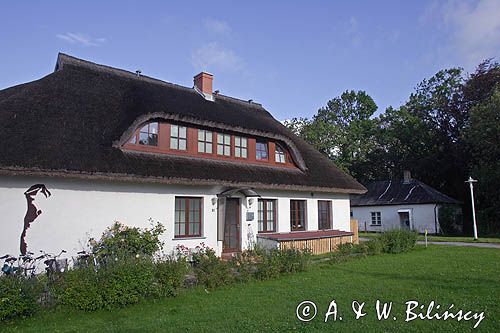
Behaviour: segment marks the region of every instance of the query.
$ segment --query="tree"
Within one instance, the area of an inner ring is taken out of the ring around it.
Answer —
[[[316,115],[310,120],[302,118],[287,122],[286,126],[311,144],[317,149],[335,162],[335,164],[361,181],[372,179],[370,154],[376,147],[376,143],[373,139],[377,128],[377,119],[372,118],[378,107],[371,97],[363,91],[345,91],[342,95],[327,102],[326,106],[319,109]]]
[[[480,232],[490,234],[500,232],[500,190],[500,148],[499,144],[500,140],[500,64],[488,60],[480,65],[476,71],[469,78],[464,88],[464,94],[467,98],[470,109],[468,126],[462,135],[467,147],[469,158],[468,170],[474,178],[478,180],[475,193],[478,216],[478,224]]]

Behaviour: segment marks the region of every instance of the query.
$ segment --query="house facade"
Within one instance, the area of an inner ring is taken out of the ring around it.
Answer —
[[[167,230],[162,236],[166,252],[171,252],[178,244],[193,248],[203,242],[219,254],[239,252],[259,242],[267,245],[266,236],[299,233],[313,236],[316,230],[326,230],[330,236],[350,236],[349,195],[364,193],[365,188],[343,172],[308,144],[296,137],[259,104],[222,95],[212,89],[213,75],[204,72],[194,77],[194,86],[190,88],[60,54],[54,72],[39,80],[0,91],[0,211],[1,217],[0,252],[12,254],[43,251],[57,253],[64,248],[70,256],[85,248],[88,238],[98,239],[114,221],[143,228],[160,221]]]
[[[460,202],[415,179],[412,179],[409,171],[405,171],[403,179],[399,180],[376,181],[367,185],[367,192],[362,195],[353,195],[351,198],[351,216],[359,221],[359,230],[379,232],[386,230],[403,228],[404,229],[415,230],[422,234],[427,230],[428,233],[436,234],[441,232],[439,220],[439,212],[443,205],[451,205],[458,209]]]

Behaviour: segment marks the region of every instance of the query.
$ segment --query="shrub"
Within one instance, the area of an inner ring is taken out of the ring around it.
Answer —
[[[206,247],[202,247],[196,252],[192,254],[192,260],[195,274],[198,282],[208,288],[213,288],[228,284],[234,280],[234,276],[231,271],[229,263],[225,262],[215,255],[215,250]]]
[[[256,268],[256,278],[261,279],[265,279],[274,278],[278,277],[281,271],[280,252],[278,249],[267,250],[261,249],[256,249],[255,254],[258,258]]]
[[[0,276],[0,321],[11,319],[18,317],[25,317],[31,315],[37,311],[39,307],[38,301],[43,291],[43,285],[35,278],[28,278],[18,275],[14,275],[12,276]]]
[[[188,272],[188,265],[185,258],[166,258],[162,259],[155,263],[155,279],[158,286],[158,292],[160,296],[175,296],[180,288],[182,288],[185,280],[185,277]]]
[[[377,255],[382,253],[383,251],[383,245],[382,241],[377,238],[373,239],[363,243],[367,246],[367,254],[372,255]]]
[[[142,298],[158,295],[158,288],[155,282],[155,270],[153,262],[149,259],[139,259],[131,258],[116,261],[109,264],[106,267],[98,269],[98,279],[101,290],[104,306],[105,308],[120,307],[130,304],[136,303]]]
[[[146,255],[151,256],[156,252],[162,249],[163,244],[159,238],[165,229],[161,223],[154,223],[151,219],[152,227],[143,229],[136,227],[129,227],[119,222],[116,222],[104,232],[100,240],[96,241],[92,239],[89,242],[92,248],[92,252],[99,258],[103,258],[111,256],[116,257],[116,256],[123,257],[140,255],[142,256]]]
[[[64,275],[64,279],[61,285],[56,285],[51,288],[57,296],[57,302],[64,305],[87,311],[91,311],[103,308],[105,306],[103,297],[102,296],[102,288],[99,282],[98,275],[93,266],[81,267],[67,271]]]
[[[397,253],[406,252],[414,248],[416,244],[417,236],[417,232],[403,229],[395,229],[393,230],[385,231],[379,238],[383,248],[383,252],[390,253]]]
[[[309,266],[311,259],[312,252],[308,249],[304,250],[290,249],[282,250],[278,253],[280,254],[281,270],[280,268],[281,273],[290,273],[302,271],[306,271]]]
[[[257,271],[257,266],[256,268],[258,257],[254,251],[245,251],[238,254],[230,260],[230,266],[233,272],[236,281],[241,282],[246,282],[254,279]]]

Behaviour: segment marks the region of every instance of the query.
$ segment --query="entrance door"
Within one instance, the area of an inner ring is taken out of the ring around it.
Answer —
[[[225,206],[226,207],[225,216],[224,239],[223,246],[223,252],[236,252],[240,251],[240,216],[239,199],[233,198],[227,198]]]
[[[402,229],[410,229],[410,213],[408,212],[398,212],[400,221],[400,225]]]

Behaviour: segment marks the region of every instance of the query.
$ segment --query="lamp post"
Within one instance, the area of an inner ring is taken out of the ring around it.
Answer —
[[[469,179],[464,183],[468,183],[470,188],[471,200],[472,206],[473,222],[474,240],[478,240],[477,229],[475,212],[474,196],[473,189],[473,183],[475,183],[478,181],[469,176]]]

